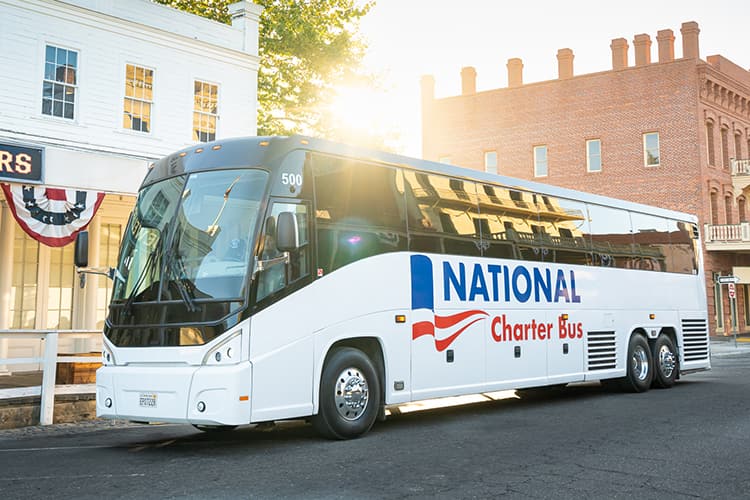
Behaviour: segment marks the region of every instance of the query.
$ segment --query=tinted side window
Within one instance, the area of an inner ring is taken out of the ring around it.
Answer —
[[[671,220],[667,220],[668,229],[670,238],[670,245],[669,254],[667,257],[667,271],[688,274],[697,274],[698,270],[697,257],[698,247],[697,249],[698,240],[693,237],[693,232],[698,230],[693,224]]]
[[[597,266],[627,268],[632,267],[632,259],[634,255],[633,238],[629,213],[626,211],[592,204],[588,204],[588,208],[592,243],[592,264]]]
[[[406,221],[403,182],[397,169],[386,166],[351,160],[316,155],[313,159],[313,173],[315,185],[315,211],[318,247],[317,268],[324,274],[357,260],[383,253],[406,250]]]
[[[632,226],[634,251],[631,258],[632,268],[659,271],[667,271],[667,257],[670,253],[670,238],[667,220],[663,218],[631,211],[631,222]]]
[[[539,207],[539,219],[546,231],[547,253],[545,260],[560,263],[586,265],[592,263],[592,250],[587,208],[584,203],[546,195],[542,195]]]
[[[479,256],[481,252],[481,232],[486,223],[480,218],[477,195],[477,185],[471,182],[439,175],[410,171],[404,171],[404,184],[408,206],[409,222],[409,250],[414,251]]]
[[[482,186],[480,193],[480,205],[482,213],[487,219],[490,228],[489,237],[484,239],[485,255],[492,257],[521,259],[535,261],[543,261],[547,252],[545,234],[548,230],[540,223],[538,202],[541,198],[537,194],[496,186]]]

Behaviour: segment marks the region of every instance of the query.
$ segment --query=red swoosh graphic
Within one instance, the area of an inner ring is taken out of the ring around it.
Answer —
[[[448,348],[453,341],[465,330],[473,324],[485,318],[477,318],[466,325],[447,338],[440,340],[435,339],[435,344],[438,352],[441,352]]]
[[[434,326],[432,322],[427,321],[418,322],[413,324],[413,339],[426,335],[430,335],[434,336]]]
[[[445,339],[435,339],[436,351],[441,352],[448,348],[459,335],[472,325],[490,315],[484,311],[478,310],[471,310],[448,316],[434,316],[434,324],[429,321],[421,321],[413,324],[412,329],[412,334],[413,340],[426,335],[435,336],[435,327],[443,329],[452,327],[465,320],[474,316],[481,316],[474,319],[465,325]]]
[[[435,316],[435,326],[439,328],[448,328],[453,326],[467,318],[474,315],[479,315],[488,316],[488,313],[480,310],[472,310],[459,313],[449,316]]]

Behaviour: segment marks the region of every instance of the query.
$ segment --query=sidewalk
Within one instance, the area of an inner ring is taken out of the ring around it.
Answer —
[[[7,429],[38,425],[40,418],[42,371],[16,372],[10,375],[0,375],[0,429]],[[54,423],[72,423],[95,418],[95,384],[67,384],[55,386],[55,395]]]

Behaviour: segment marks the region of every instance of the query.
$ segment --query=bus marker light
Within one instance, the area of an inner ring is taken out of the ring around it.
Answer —
[[[240,395],[239,398],[240,401],[249,401],[249,395]]]
[[[406,315],[400,314],[399,314],[395,316],[395,322],[398,323],[405,323],[406,321]]]
[[[112,406],[112,399],[107,397],[104,403],[104,404],[106,408],[111,408]]]
[[[197,405],[197,410],[202,413],[203,412],[204,412],[206,408],[206,404],[202,401],[199,401]]]
[[[566,321],[570,318],[569,317],[567,313],[563,313],[565,314],[562,314],[560,318],[564,321]]]
[[[300,143],[304,145],[308,145],[309,143],[309,141],[305,139],[301,139],[300,142]]]
[[[199,148],[195,150],[195,153],[198,154],[203,152],[204,151],[203,148]]]
[[[179,157],[185,157],[187,154],[187,152],[181,152],[179,155]]]
[[[215,151],[221,149],[222,146],[220,145],[214,145],[211,149]]]
[[[216,352],[215,355],[215,360],[218,362],[220,362],[222,357],[220,352]]]
[[[262,141],[258,144],[263,147],[264,147],[269,145],[269,141]]]
[[[656,315],[654,313],[650,313],[649,315],[649,319],[653,320],[654,318],[655,320]]]

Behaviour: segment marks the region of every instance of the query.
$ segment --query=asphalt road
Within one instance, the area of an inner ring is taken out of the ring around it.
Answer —
[[[636,394],[613,393],[593,384],[570,387],[561,393],[527,400],[513,398],[392,416],[361,439],[341,442],[321,440],[304,422],[289,422],[270,428],[245,427],[229,433],[204,434],[188,426],[147,425],[101,422],[0,431],[0,495],[3,499],[28,498],[412,498],[670,498],[747,498],[750,486],[750,349],[728,349],[713,358],[714,370],[685,377],[672,389]]]

